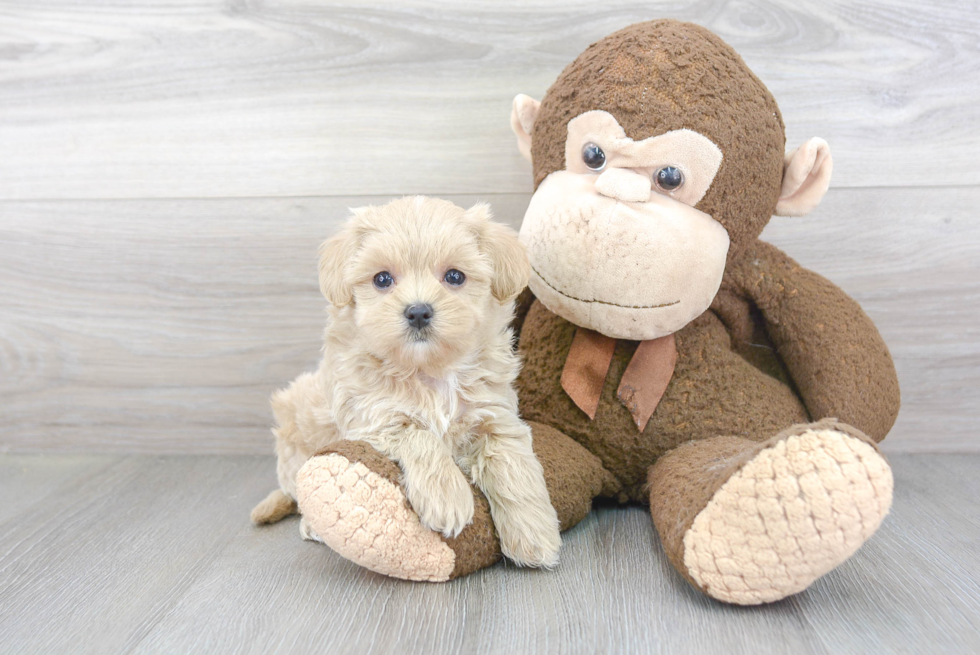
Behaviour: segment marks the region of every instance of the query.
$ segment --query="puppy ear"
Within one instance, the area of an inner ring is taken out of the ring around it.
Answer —
[[[512,300],[527,286],[530,274],[530,266],[525,248],[519,241],[516,233],[509,227],[491,220],[492,216],[489,206],[484,203],[478,203],[466,211],[466,215],[476,226],[480,240],[481,248],[491,259],[494,271],[491,283],[491,293],[502,303]]]
[[[340,232],[323,243],[319,249],[319,281],[322,294],[332,304],[338,307],[343,307],[353,303],[353,288],[344,280],[344,270],[347,264],[357,251],[359,240],[356,232],[351,225],[347,225]]]

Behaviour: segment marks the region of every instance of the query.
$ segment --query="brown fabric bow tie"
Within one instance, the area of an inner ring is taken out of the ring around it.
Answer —
[[[617,393],[617,398],[630,412],[639,430],[643,431],[662,397],[671,378],[676,364],[677,351],[673,334],[656,339],[640,342],[622,377]],[[601,393],[615,349],[616,340],[594,331],[578,327],[561,375],[561,385],[578,407],[594,420]]]

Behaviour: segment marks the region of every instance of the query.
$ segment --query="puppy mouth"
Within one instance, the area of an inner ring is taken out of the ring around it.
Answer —
[[[420,329],[410,328],[406,336],[408,342],[414,344],[421,344],[430,342],[433,336],[431,328],[424,328]]]

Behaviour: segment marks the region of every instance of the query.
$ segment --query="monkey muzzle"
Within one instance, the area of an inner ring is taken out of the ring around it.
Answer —
[[[532,269],[530,289],[551,311],[580,326],[589,328],[616,339],[651,340],[676,332],[707,309],[719,289],[725,266],[729,244],[728,232],[709,215],[651,189],[650,182],[645,180],[647,199],[626,201],[623,197],[638,198],[641,186],[633,179],[641,176],[629,169],[611,169],[598,176],[559,171],[548,176],[539,186],[525,214],[520,237],[527,249]],[[599,180],[613,172],[607,185]]]

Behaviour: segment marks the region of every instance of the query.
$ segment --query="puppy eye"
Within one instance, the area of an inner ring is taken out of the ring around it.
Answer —
[[[455,286],[459,286],[463,284],[465,280],[465,275],[460,271],[456,269],[450,269],[445,273],[444,280],[449,284]]]
[[[683,173],[678,169],[671,166],[667,166],[657,171],[655,178],[657,185],[662,189],[669,191],[679,188],[683,183]]]
[[[394,283],[393,278],[389,272],[384,271],[376,274],[373,279],[373,283],[376,288],[383,289],[389,287]]]
[[[583,161],[590,170],[599,171],[604,168],[606,161],[606,157],[602,149],[597,145],[590,142],[583,147],[582,155]]]

